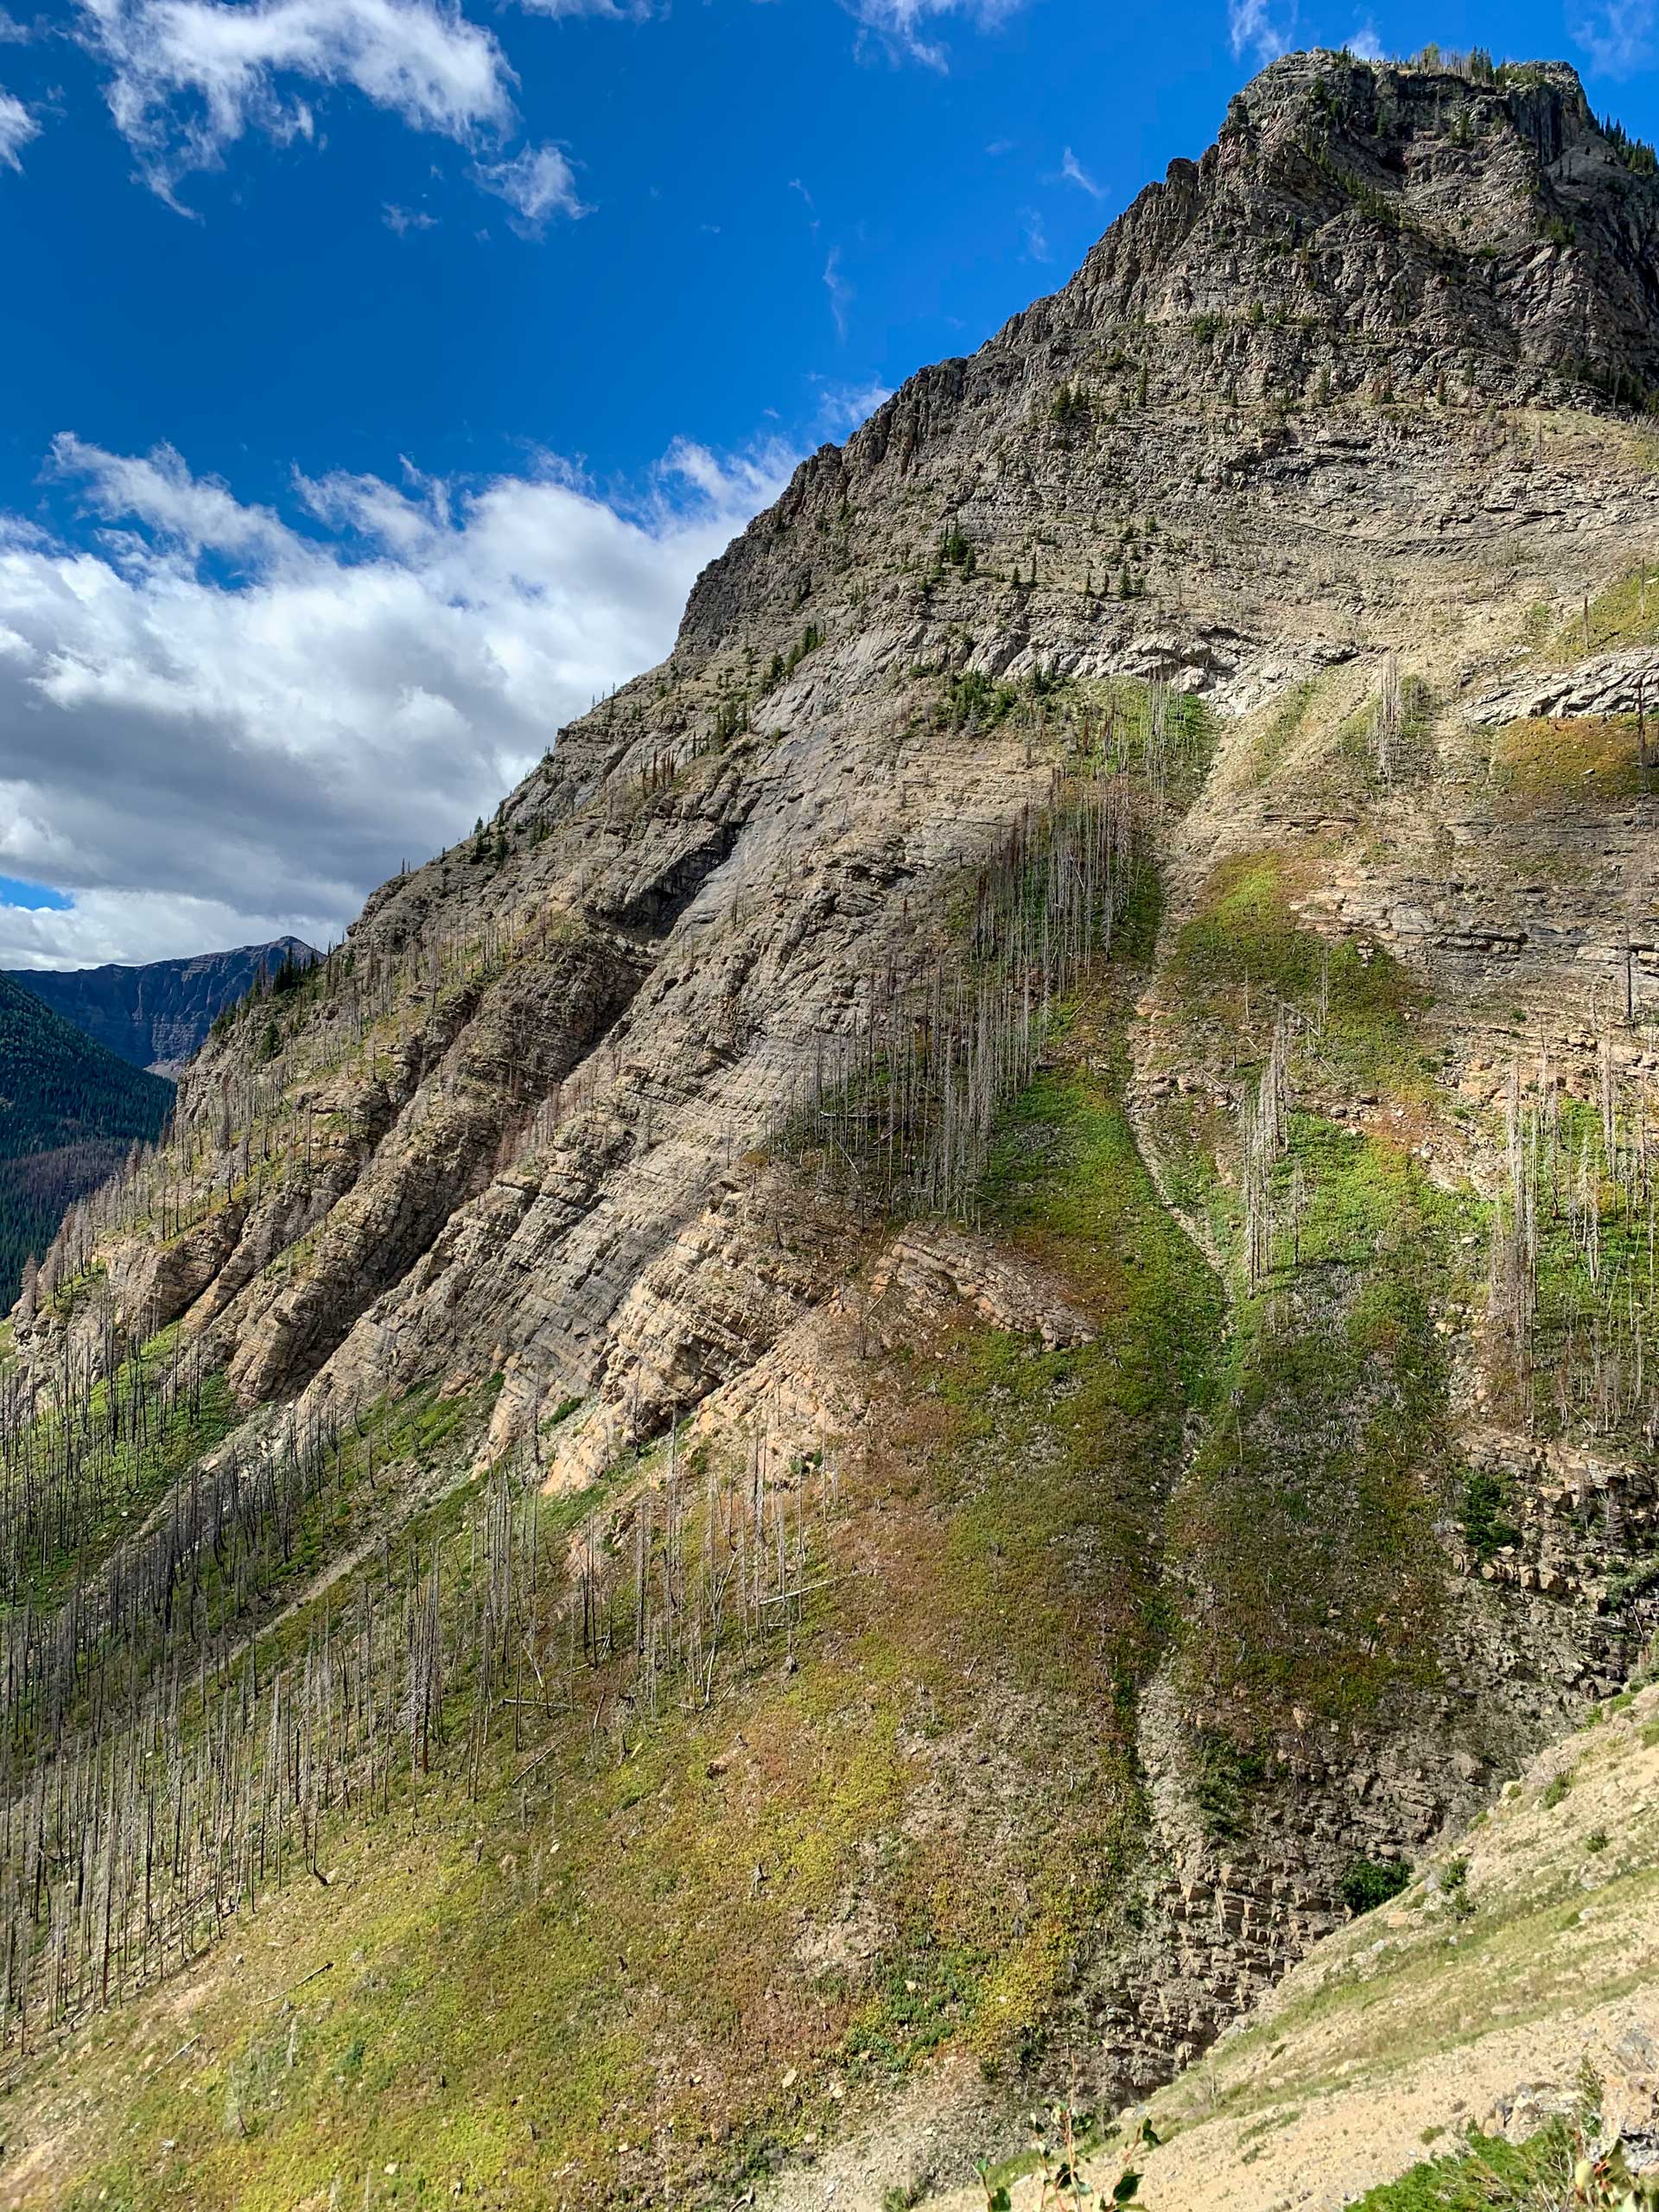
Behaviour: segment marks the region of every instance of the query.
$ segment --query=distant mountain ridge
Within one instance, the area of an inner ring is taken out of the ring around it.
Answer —
[[[130,965],[113,963],[72,971],[21,970],[3,971],[63,1018],[121,1059],[160,1074],[174,1075],[195,1056],[219,1013],[244,996],[262,976],[270,976],[287,961],[307,966],[318,957],[314,948],[291,935],[266,943],[185,958]]]
[[[15,1298],[29,1255],[44,1257],[68,1208],[118,1170],[135,1143],[152,1143],[162,1135],[172,1109],[173,1084],[162,1077],[135,1068],[56,1014],[10,977],[0,974],[0,1292]]]

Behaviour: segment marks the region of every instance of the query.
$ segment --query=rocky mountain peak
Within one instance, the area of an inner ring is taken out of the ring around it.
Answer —
[[[1268,66],[1233,100],[1216,142],[1197,160],[1179,159],[1112,225],[1066,286],[1015,316],[972,357],[929,366],[906,382],[842,447],[826,446],[803,464],[783,496],[698,580],[683,620],[679,652],[704,652],[741,638],[769,650],[855,552],[861,512],[896,498],[916,513],[918,546],[972,501],[995,456],[1023,442],[1034,460],[1057,440],[1076,450],[1119,430],[1125,488],[1168,498],[1161,430],[1217,400],[1277,418],[1344,405],[1641,407],[1659,386],[1659,182],[1651,150],[1593,118],[1575,72],[1565,63],[1394,65],[1324,51],[1287,55]]]
[[[1377,65],[1323,53],[1276,62],[1239,96],[1214,146],[1141,194],[1064,289],[906,385],[841,447],[823,448],[696,584],[674,653],[572,726],[478,833],[377,893],[344,947],[226,1023],[189,1072],[169,1135],[75,1217],[16,1336],[21,1528],[11,1554],[29,1711],[224,1749],[232,1789],[167,1798],[162,1763],[68,1737],[79,1784],[47,1789],[25,1730],[11,1771],[31,1804],[73,1807],[7,1899],[49,2022],[105,2001],[87,1880],[118,1770],[127,1836],[168,1836],[180,1894],[212,1863],[222,1887],[156,1948],[210,1950],[262,1880],[266,1767],[349,1780],[345,1814],[313,1794],[271,1815],[311,1868],[282,1984],[319,2005],[348,1942],[454,2101],[524,2097],[504,2202],[703,2200],[755,2184],[748,2145],[813,2144],[771,2207],[864,2206],[1011,2142],[1011,2116],[1079,2086],[1103,2112],[1192,2061],[1312,1942],[1401,1882],[1535,1751],[1618,1690],[1659,1630],[1655,1139],[1659,1071],[1659,472],[1651,156],[1596,123],[1565,68]],[[245,2133],[166,2084],[144,2111],[233,2177],[213,2201],[329,2201],[293,2091],[307,2078],[353,2142],[339,2013]],[[499,1958],[531,1995],[511,2028],[456,2038],[454,1982],[427,1955],[458,1923],[429,1837],[483,1834],[466,1857],[488,2024]],[[484,2181],[423,2095],[372,2154],[453,2193]],[[318,1688],[340,1677],[369,1732],[363,1792]],[[406,1935],[366,1921],[390,1808]],[[115,1970],[148,2001],[145,1935]],[[582,2073],[615,2029],[630,2070]]]

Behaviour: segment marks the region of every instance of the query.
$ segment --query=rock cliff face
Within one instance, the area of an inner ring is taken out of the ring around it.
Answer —
[[[226,952],[134,965],[107,963],[87,970],[12,970],[10,977],[112,1052],[137,1065],[168,1076],[176,1075],[200,1048],[219,1012],[242,998],[260,979],[273,976],[287,963],[305,964],[317,957],[314,949],[291,937]]]
[[[1077,2071],[1109,2098],[1166,2079],[1344,1913],[1344,1885],[1416,1850],[1633,1667],[1656,1624],[1651,1156],[1659,966],[1647,709],[1659,635],[1659,442],[1643,410],[1659,381],[1659,188],[1649,157],[1600,129],[1564,67],[1471,75],[1317,54],[1278,61],[1234,101],[1217,144],[1145,191],[1068,283],[966,359],[918,374],[841,448],[824,448],[696,586],[672,655],[568,730],[476,841],[385,887],[274,1027],[234,1026],[187,1071],[175,1141],[105,1199],[64,1293],[22,1333],[37,1382],[177,1325],[262,1435],[346,1422],[426,1389],[487,1397],[471,1462],[596,1500],[685,1420],[707,1446],[825,1464],[826,1437],[858,1440],[869,1519],[822,1586],[873,1738],[899,1680],[905,1783],[861,1827],[858,1791],[834,1800],[835,1908],[807,1882],[785,1950],[730,2006],[734,2043],[695,2065],[676,2037],[672,1962],[651,1982],[657,2082],[620,2152],[559,2136],[594,2197],[694,2155],[670,2120],[739,2050],[795,2053],[702,2140],[759,2122],[814,2157],[779,2185],[792,2202],[860,2201],[997,2134],[1021,2082]],[[1042,1033],[958,1220],[899,1219],[838,1164],[941,1035],[927,993],[988,1006],[974,898],[1014,845],[1115,775],[1132,794],[1136,876],[1116,940]],[[901,1986],[892,2049],[985,2059],[927,2088],[962,2128],[895,2137],[874,2090],[842,2101],[864,1988]],[[896,1840],[969,1886],[981,1847],[1009,1883],[1001,1932],[963,1934],[931,1890],[882,1888]],[[756,1705],[706,1772],[779,1793],[778,1712]],[[861,1592],[885,1574],[907,1646],[877,1660]],[[1009,1474],[1054,1517],[1008,1532],[985,1518]],[[913,1579],[937,1541],[955,1605],[947,1636]],[[821,1995],[824,2040],[782,2016],[800,1977]],[[792,1730],[823,1724],[817,1692],[784,1690]],[[644,1986],[624,1959],[613,1993],[637,2031]],[[632,1836],[677,1867],[670,1814]],[[937,2035],[912,2025],[951,1961]],[[650,1515],[613,1528],[650,1555]]]

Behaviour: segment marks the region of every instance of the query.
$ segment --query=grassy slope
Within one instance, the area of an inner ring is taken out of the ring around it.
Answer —
[[[1659,1690],[1599,1710],[1592,1725],[1537,1762],[1462,1840],[1438,1850],[1400,1898],[1332,1935],[1294,1971],[1256,2020],[1151,2104],[1166,2146],[1146,2158],[1145,2198],[1162,2212],[1192,2212],[1221,2202],[1249,2212],[1279,2202],[1294,2180],[1297,2202],[1326,2208],[1361,2202],[1368,2212],[1460,2212],[1476,2206],[1535,2206],[1538,2184],[1560,2181],[1563,2136],[1551,2129],[1522,2148],[1479,2139],[1493,2103],[1529,2082],[1570,2107],[1585,2061],[1605,2078],[1606,2110],[1618,2124],[1622,2038],[1631,2025],[1659,2026],[1652,1991],[1659,1955]]]
[[[665,1702],[655,1719],[604,1703],[605,1681],[583,1682],[578,1710],[521,1789],[505,1755],[474,1802],[453,1782],[389,1821],[332,1837],[327,1897],[302,1874],[178,1986],[92,2023],[57,2094],[40,2071],[23,2084],[9,2133],[23,2201],[146,2206],[177,2202],[258,2207],[329,2201],[436,2202],[461,2181],[469,2199],[505,2205],[626,2202],[671,2187],[698,2194],[829,2127],[933,2052],[963,2050],[994,2075],[1020,2064],[1057,2018],[1078,1950],[1110,1940],[1120,1875],[1135,1856],[1141,1815],[1131,1743],[1132,1698],[1166,1635],[1156,1573],[1160,1513],[1177,1473],[1187,1408],[1206,1390],[1222,1317],[1215,1283],[1157,1202],[1109,1077],[1075,1068],[1046,1076],[1009,1118],[990,1194],[1001,1234],[1052,1267],[1101,1327],[1096,1344],[1056,1353],[965,1322],[879,1365],[877,1448],[845,1473],[805,1633],[733,1674],[708,1712]]]

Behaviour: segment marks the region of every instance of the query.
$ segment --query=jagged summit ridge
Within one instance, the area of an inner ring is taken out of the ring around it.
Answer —
[[[1478,405],[1639,404],[1659,381],[1659,179],[1596,122],[1575,71],[1561,61],[1511,66],[1490,85],[1454,74],[1316,51],[1276,60],[1234,99],[1217,141],[1197,161],[1178,158],[1109,229],[1066,287],[1014,318],[974,356],[920,371],[842,447],[825,447],[805,462],[783,497],[697,584],[681,640],[708,647],[747,594],[737,576],[752,542],[772,550],[798,514],[823,517],[868,479],[915,471],[955,437],[959,417],[989,416],[1071,378],[1097,378],[1112,410],[1183,408],[1205,387],[1280,408],[1370,396]]]

